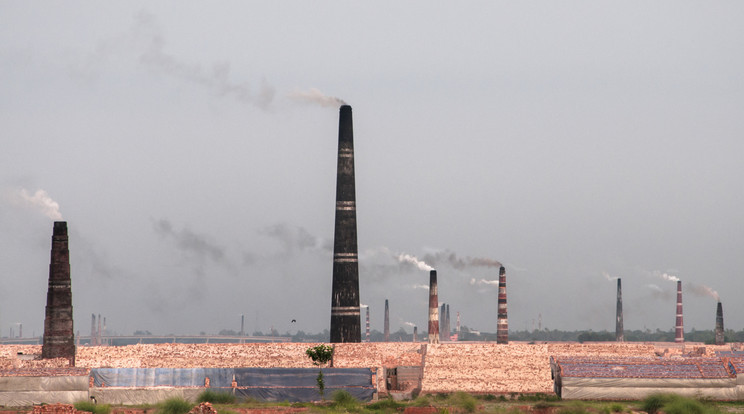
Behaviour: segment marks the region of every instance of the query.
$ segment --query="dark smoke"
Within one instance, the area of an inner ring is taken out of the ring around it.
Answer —
[[[462,270],[469,267],[499,267],[503,265],[500,262],[492,259],[475,257],[458,257],[456,253],[447,250],[431,254],[426,254],[424,257],[424,261],[435,268],[439,267],[443,264],[447,264],[458,270]]]
[[[280,242],[287,253],[291,253],[295,251],[324,251],[329,252],[333,250],[332,242],[313,235],[301,226],[295,226],[283,223],[279,223],[260,229],[258,234],[272,238]]]
[[[210,70],[203,68],[201,64],[183,62],[174,56],[165,52],[165,41],[160,28],[154,16],[144,11],[140,11],[135,16],[134,34],[145,43],[146,50],[140,55],[140,62],[153,69],[172,77],[184,80],[208,88],[219,96],[230,96],[243,103],[255,105],[262,109],[267,109],[273,100],[275,93],[273,88],[263,81],[259,91],[255,92],[245,83],[236,83],[230,80],[230,62],[212,63]]]
[[[195,254],[199,257],[204,257],[209,258],[216,262],[220,261],[225,257],[224,249],[209,242],[206,236],[197,234],[188,229],[183,229],[178,231],[174,230],[172,225],[168,220],[162,219],[155,222],[153,226],[156,233],[158,233],[161,237],[173,240],[178,248],[186,252]]]

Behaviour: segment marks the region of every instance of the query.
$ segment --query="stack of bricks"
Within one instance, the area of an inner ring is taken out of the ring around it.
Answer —
[[[35,405],[33,407],[32,414],[76,414],[80,412],[75,409],[73,405],[69,404],[64,404],[59,403],[55,404]]]
[[[422,393],[452,392],[462,390],[478,393],[550,393],[553,389],[549,360],[551,355],[622,356],[654,356],[654,346],[647,344],[622,343],[582,344],[520,344],[514,343],[498,345],[482,343],[484,344],[461,344],[429,345],[426,355],[426,361],[422,383]]]

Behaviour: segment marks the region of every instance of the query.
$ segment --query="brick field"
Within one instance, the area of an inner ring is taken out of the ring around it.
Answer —
[[[375,368],[378,373],[376,380],[379,391],[384,389],[383,368],[425,365],[421,392],[428,393],[462,391],[478,393],[551,393],[553,387],[550,371],[549,359],[551,355],[592,356],[653,356],[660,352],[676,352],[679,348],[670,349],[660,345],[637,343],[605,343],[589,344],[567,343],[546,343],[536,344],[514,343],[499,345],[492,343],[445,343],[437,345],[392,342],[384,343],[337,344],[334,359],[334,368]],[[164,368],[223,367],[314,367],[305,353],[305,349],[318,344],[302,343],[256,343],[249,344],[143,344],[119,347],[89,346],[77,347],[76,366],[82,368],[128,367]],[[2,345],[0,349],[0,370],[65,367],[65,360],[29,360],[17,357],[18,351],[26,355],[41,353],[41,345]]]

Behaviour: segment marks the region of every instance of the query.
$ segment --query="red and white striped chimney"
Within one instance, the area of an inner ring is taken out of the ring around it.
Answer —
[[[682,282],[677,280],[677,300],[676,313],[675,336],[675,342],[681,343],[684,342],[683,321],[682,293]]]
[[[370,342],[370,311],[369,306],[367,306],[366,313],[366,338],[365,342]]]

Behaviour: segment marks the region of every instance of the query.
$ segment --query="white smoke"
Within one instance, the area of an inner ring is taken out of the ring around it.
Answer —
[[[419,284],[415,284],[411,286],[413,287],[411,288],[416,289],[422,289],[429,290],[429,286],[427,285]]]
[[[676,276],[666,273],[663,273],[659,271],[654,271],[653,274],[662,279],[668,281],[677,282],[681,280]]]
[[[609,281],[613,281],[619,279],[619,277],[615,277],[610,275],[610,274],[605,271],[602,272],[602,273],[605,278]]]
[[[363,304],[360,303],[360,308],[369,308],[369,305]]]
[[[290,99],[304,103],[313,104],[317,104],[324,107],[334,107],[336,108],[346,104],[342,99],[324,94],[319,90],[315,88],[311,88],[306,91],[301,91],[297,90],[289,94]]]
[[[408,254],[400,254],[395,258],[401,263],[408,263],[412,264],[421,270],[426,271],[430,271],[435,269],[423,261],[419,260],[415,256]]]
[[[653,284],[649,284],[645,286],[655,291],[656,292],[661,293],[663,290],[657,285]]]
[[[59,210],[59,204],[48,195],[46,191],[39,189],[32,195],[25,189],[20,189],[17,194],[22,201],[27,205],[36,208],[49,218],[53,220],[62,220],[62,216]]]
[[[402,322],[406,325],[412,327],[416,327],[416,325],[414,323],[410,322]]]
[[[698,285],[690,283],[686,283],[686,289],[696,295],[701,296],[711,297],[717,301],[721,300],[720,299],[718,292],[711,288],[707,286],[703,285]]]
[[[483,285],[483,284],[499,286],[499,281],[497,280],[490,280],[482,279],[476,280],[475,278],[471,278],[470,283],[470,285]]]

